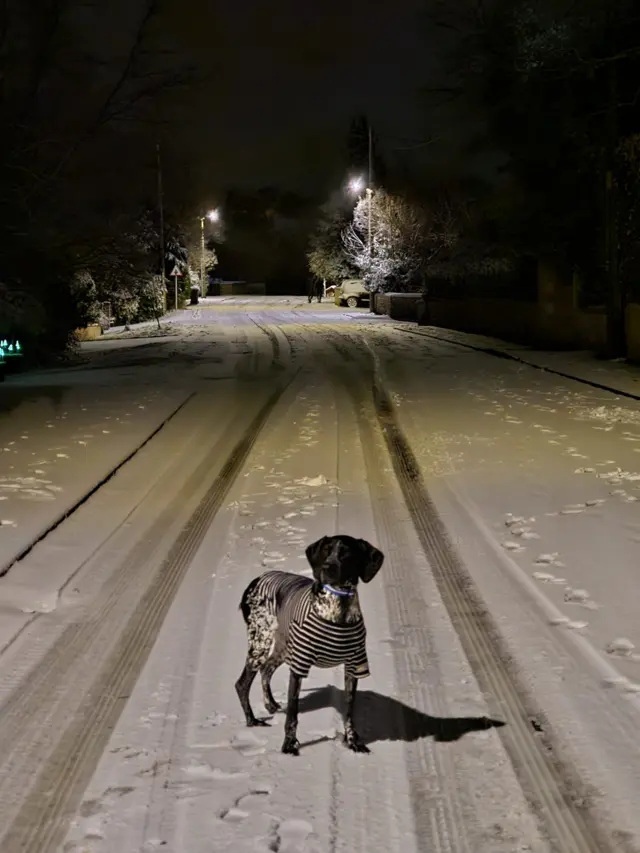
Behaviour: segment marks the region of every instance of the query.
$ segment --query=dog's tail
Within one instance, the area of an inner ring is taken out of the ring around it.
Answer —
[[[257,585],[261,578],[258,576],[252,580],[245,590],[240,601],[239,608],[242,612],[245,623],[248,624],[248,621],[251,609],[248,599],[250,595]]]

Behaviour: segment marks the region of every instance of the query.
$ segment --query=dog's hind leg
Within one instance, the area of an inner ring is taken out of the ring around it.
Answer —
[[[274,648],[269,657],[261,669],[261,676],[264,706],[269,713],[273,714],[282,709],[281,706],[274,698],[271,688],[271,680],[275,672],[284,661],[284,648],[280,648],[278,643]]]
[[[267,721],[256,718],[251,707],[249,699],[250,691],[252,685],[258,672],[258,666],[254,658],[250,655],[248,655],[244,668],[240,676],[235,685],[235,688],[246,719],[246,725],[249,727],[269,725]]]

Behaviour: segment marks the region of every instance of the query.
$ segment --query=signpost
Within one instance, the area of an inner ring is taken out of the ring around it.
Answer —
[[[178,311],[178,277],[182,277],[184,275],[175,264],[171,274],[174,279],[175,308]]]

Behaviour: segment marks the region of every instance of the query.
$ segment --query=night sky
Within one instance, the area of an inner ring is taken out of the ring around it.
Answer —
[[[179,100],[180,122],[175,134],[184,138],[185,155],[200,163],[201,177],[208,182],[245,185],[280,182],[296,188],[319,189],[341,179],[346,133],[351,118],[358,113],[368,113],[385,151],[411,146],[434,133],[440,137],[457,133],[455,128],[441,126],[419,90],[440,75],[435,38],[424,17],[422,0],[404,0],[395,4],[381,0],[332,0],[306,5],[296,0],[277,0],[268,4],[247,0],[190,0],[166,0],[172,7],[165,14],[166,27],[173,34],[174,46],[212,77],[197,93],[181,93]],[[434,145],[427,150],[418,148],[402,156],[419,159],[439,156]]]

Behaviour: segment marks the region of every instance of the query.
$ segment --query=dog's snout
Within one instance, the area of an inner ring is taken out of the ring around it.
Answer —
[[[339,560],[329,557],[323,564],[322,569],[322,573],[327,579],[336,580],[340,578],[341,572],[341,564]]]

